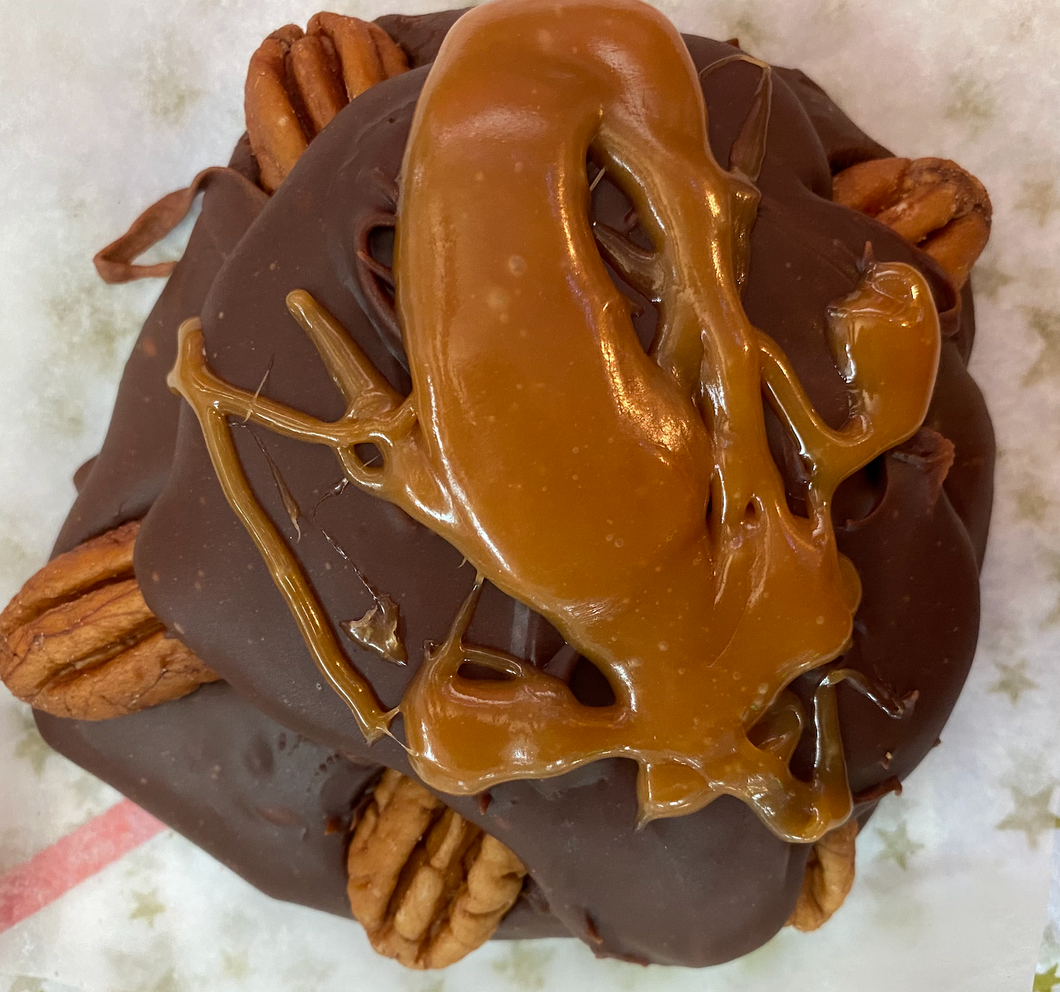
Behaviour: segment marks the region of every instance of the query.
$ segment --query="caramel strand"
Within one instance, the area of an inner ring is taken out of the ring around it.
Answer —
[[[254,497],[237,452],[227,417],[247,412],[248,418],[267,424],[252,414],[252,408],[267,402],[256,396],[229,397],[229,389],[207,370],[201,323],[191,318],[180,327],[177,364],[168,381],[189,402],[198,417],[212,462],[226,497],[262,554],[276,585],[287,603],[320,672],[349,706],[368,742],[387,733],[389,719],[367,682],[350,665],[336,639],[323,610],[296,559],[273,522]]]
[[[638,0],[501,0],[466,13],[447,36],[417,105],[404,161],[395,248],[396,307],[414,388],[400,398],[334,319],[305,292],[292,292],[287,304],[317,348],[348,407],[332,424],[223,383],[206,368],[201,329],[187,324],[171,382],[196,408],[226,495],[258,543],[318,663],[348,701],[365,733],[384,733],[387,721],[366,682],[345,660],[293,556],[253,498],[230,440],[226,417],[244,417],[289,437],[332,447],[350,481],[392,502],[456,546],[480,575],[443,645],[429,650],[400,704],[411,765],[428,787],[453,794],[476,794],[501,781],[557,775],[603,757],[625,756],[639,763],[640,821],[693,812],[724,793],[742,798],[780,838],[809,843],[846,821],[851,810],[834,688],[852,672],[827,666],[848,648],[860,595],[859,576],[836,547],[829,502],[842,480],[915,432],[926,414],[939,358],[939,323],[926,282],[910,265],[867,261],[858,288],[828,310],[828,341],[850,391],[852,416],[836,431],[816,413],[782,351],[749,323],[738,296],[755,194],[748,193],[768,122],[766,82],[731,173],[710,155],[702,90],[682,39],[664,17]],[[605,675],[616,697],[611,706],[584,707],[561,679],[505,654],[464,642],[485,579],[544,616]],[[650,253],[590,224],[587,155],[629,196],[655,248]],[[810,478],[809,518],[793,515],[767,444],[763,395],[795,436]],[[824,670],[811,704],[817,744],[811,781],[797,780],[787,765],[807,718],[786,688],[799,674]],[[649,355],[636,340],[627,304],[608,277],[602,255],[659,302],[659,331]],[[369,467],[354,452],[361,442],[376,445],[383,464]],[[502,677],[469,678],[468,661]]]

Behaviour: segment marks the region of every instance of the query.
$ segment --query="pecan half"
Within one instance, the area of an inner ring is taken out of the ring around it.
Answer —
[[[281,183],[312,140],[349,101],[379,82],[408,70],[406,55],[379,26],[353,17],[321,12],[312,17],[305,33],[295,25],[288,25],[269,35],[251,58],[245,89],[245,112],[250,143],[260,167],[261,185],[271,194]]]
[[[873,217],[933,257],[949,275],[955,287],[960,288],[988,240],[993,208],[986,190],[980,181],[952,161],[938,158],[887,158],[860,163],[838,173],[833,179],[833,197],[835,201]]]
[[[802,887],[795,907],[787,924],[803,932],[816,930],[826,922],[844,902],[852,887],[855,876],[855,841],[859,828],[858,821],[852,819],[841,827],[830,832],[813,845]]]
[[[168,636],[161,622],[148,610],[133,573],[133,549],[140,522],[131,522],[77,547],[54,560],[29,579],[0,616],[0,677],[16,697],[52,715],[89,720],[108,719],[184,696],[199,685],[219,678],[179,641]]]
[[[475,826],[470,824],[417,783],[395,771],[386,770],[356,826],[348,853],[348,894],[353,915],[363,925],[375,950],[413,969],[444,968],[485,942],[517,899],[527,871],[511,850]]]

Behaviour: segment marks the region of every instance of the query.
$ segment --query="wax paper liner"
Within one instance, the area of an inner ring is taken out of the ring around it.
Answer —
[[[631,989],[816,992],[1013,992],[1060,987],[1060,881],[1046,915],[1060,776],[1058,656],[1060,652],[1060,298],[1060,73],[1060,8],[1051,0],[972,1],[941,7],[933,0],[801,0],[670,0],[659,5],[682,29],[739,41],[755,55],[807,70],[873,136],[901,154],[950,156],[984,180],[996,206],[992,242],[974,274],[979,330],[972,367],[995,417],[1000,453],[994,523],[984,574],[981,650],[942,743],[907,782],[904,796],[887,798],[858,843],[858,879],[846,906],[823,930],[809,936],[787,931],[742,961],[701,972],[598,961],[574,940],[490,945],[442,974],[414,974],[374,955],[355,923],[272,901],[45,746],[23,705],[0,695],[0,992],[282,990]],[[250,53],[266,33],[290,20],[304,23],[317,8],[300,0],[48,0],[3,0],[5,57],[0,63],[0,595],[4,602],[41,563],[73,498],[70,474],[101,443],[124,358],[160,285],[152,282],[107,288],[95,276],[89,259],[147,204],[209,165],[223,163],[242,126],[242,77]],[[382,3],[344,0],[329,9],[371,18],[389,10]],[[189,228],[186,223],[152,258],[176,257]],[[424,13],[434,4],[397,0],[391,8]]]

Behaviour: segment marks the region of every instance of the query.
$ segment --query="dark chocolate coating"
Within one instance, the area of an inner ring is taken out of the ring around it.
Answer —
[[[286,730],[250,705],[225,683],[214,683],[181,700],[109,721],[78,721],[37,713],[37,724],[46,741],[59,752],[76,755],[79,764],[129,797],[268,895],[347,917],[351,916],[346,891],[345,857],[349,826],[360,799],[379,773],[378,765],[357,765],[333,750]],[[541,898],[522,898],[505,919],[496,936],[506,939],[566,935]]]
[[[858,130],[806,78],[785,69],[777,77],[745,305],[752,320],[782,345],[824,419],[837,426],[847,416],[847,393],[824,342],[825,307],[854,287],[865,242],[871,241],[877,259],[913,262],[928,276],[944,323],[943,359],[928,426],[956,444],[956,461],[941,487],[928,436],[879,460],[844,486],[835,510],[840,547],[857,565],[866,592],[847,663],[903,692],[920,691],[913,715],[892,722],[847,686],[838,694],[852,787],[860,792],[912,769],[934,744],[960,689],[974,650],[978,620],[977,566],[985,541],[991,499],[993,441],[982,398],[963,367],[972,338],[970,296],[962,309],[935,263],[874,221],[830,203],[831,173],[847,164],[887,153]],[[491,791],[489,803],[447,797],[451,805],[508,844],[523,858],[557,918],[598,952],[639,960],[698,965],[726,960],[759,946],[785,922],[801,883],[808,849],[780,842],[739,802],[725,798],[690,816],[654,822],[635,832],[634,765],[616,758],[549,781],[509,783]],[[322,133],[224,265],[202,308],[212,369],[233,383],[254,391],[271,367],[264,394],[328,420],[342,413],[342,404],[316,353],[283,306],[288,290],[306,288],[333,312],[397,389],[408,390],[408,375],[357,284],[351,247],[358,218],[387,204],[383,177],[395,177],[424,71],[418,70],[379,85],[356,100]],[[279,723],[333,751],[407,770],[402,750],[389,740],[368,749],[343,703],[324,686],[262,561],[218,488],[195,417],[183,411],[170,478],[145,522],[137,547],[136,572],[152,609],[252,704]],[[329,496],[342,474],[330,451],[238,426],[235,439],[257,495],[287,535],[334,622],[361,616],[373,599],[325,533],[375,585],[398,601],[411,665],[400,669],[344,641],[352,661],[371,680],[385,705],[396,705],[428,639],[442,640],[475,576],[452,547],[393,507],[351,487]],[[488,586],[469,635],[542,665],[563,643],[538,616]],[[712,147],[723,164],[751,100],[758,69],[736,64],[705,78]],[[381,20],[418,64],[433,56],[455,13],[432,20],[402,17]],[[298,543],[252,430],[282,474],[304,514]],[[594,194],[594,212],[609,224],[623,226],[625,199],[605,181]],[[94,469],[81,501],[85,520],[93,503],[136,491],[145,472],[130,464],[127,477],[106,494],[93,493]],[[774,424],[773,446],[796,506],[801,492],[788,440]],[[732,53],[731,46],[687,37],[697,67]],[[255,875],[254,850],[214,847],[244,875]],[[636,323],[643,341],[650,340],[656,315],[648,305]],[[107,774],[116,781],[126,760],[116,745],[116,750]],[[79,743],[52,735],[65,752],[80,761]],[[165,804],[163,785],[144,801],[157,811]],[[135,718],[150,742],[152,712]],[[794,688],[805,696],[813,686],[812,674]],[[304,889],[295,900],[325,906]],[[191,708],[199,693],[169,709]],[[173,444],[160,424],[160,444]]]
[[[114,720],[89,722],[37,714],[37,724],[47,742],[62,753],[75,753],[79,764],[114,786],[270,896],[349,916],[344,869],[346,830],[361,794],[377,775],[377,767],[356,765],[340,754],[280,727],[239,697],[230,686],[217,682],[181,700]]]
[[[79,494],[54,546],[53,555],[61,554],[88,539],[145,514],[161,490],[171,465],[180,406],[164,382],[176,355],[175,327],[186,318],[197,316],[220,267],[267,201],[267,195],[255,184],[257,169],[250,152],[248,140],[242,139],[230,163],[231,172],[210,176],[203,197],[203,206],[183,258],[170,277],[143,328],[126,365],[106,438],[98,456],[85,466],[87,473],[80,481],[75,477]]]
[[[776,67],[775,71],[797,97],[808,115],[825,151],[830,170],[834,174],[850,166],[867,160],[892,156],[891,152],[851,125],[849,118],[840,110],[823,89],[799,69]]]

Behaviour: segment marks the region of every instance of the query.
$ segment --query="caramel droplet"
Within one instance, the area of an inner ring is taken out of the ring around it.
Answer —
[[[346,621],[339,626],[359,645],[376,653],[386,660],[404,666],[407,662],[407,654],[404,644],[398,634],[399,608],[390,596],[383,594],[377,598],[377,604],[370,608],[360,620]]]

